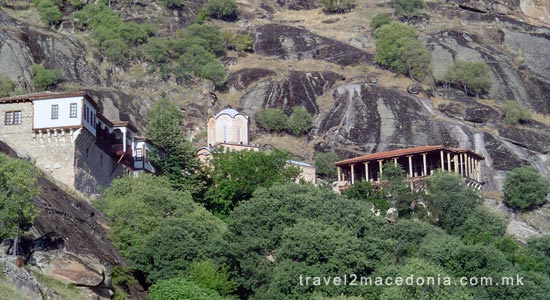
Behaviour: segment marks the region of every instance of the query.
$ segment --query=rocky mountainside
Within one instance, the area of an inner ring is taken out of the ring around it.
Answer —
[[[456,60],[485,62],[490,68],[491,91],[481,99],[426,83],[420,84],[379,67],[373,61],[374,41],[368,24],[375,14],[394,12],[384,1],[357,1],[352,10],[343,14],[325,14],[316,0],[240,0],[237,21],[213,21],[220,29],[236,32],[249,32],[253,39],[253,51],[244,55],[231,52],[222,60],[228,73],[225,88],[217,90],[204,83],[182,86],[173,78],[163,79],[158,72],[150,72],[147,62],[135,62],[125,68],[113,65],[94,47],[87,33],[75,29],[67,13],[59,28],[44,26],[38,19],[36,11],[15,9],[5,0],[0,15],[0,71],[16,81],[19,88],[30,91],[30,64],[42,63],[49,68],[59,68],[64,72],[60,89],[88,89],[101,103],[109,118],[134,121],[140,129],[144,128],[148,108],[162,95],[178,103],[185,118],[184,132],[200,146],[205,144],[206,117],[229,104],[247,113],[252,119],[252,143],[269,144],[286,149],[306,161],[312,162],[315,151],[336,151],[342,159],[360,154],[412,146],[442,144],[454,147],[467,147],[486,156],[483,179],[487,203],[511,217],[509,232],[521,238],[533,234],[550,233],[550,205],[531,213],[515,215],[502,205],[498,194],[506,171],[521,165],[532,165],[550,177],[550,0],[506,0],[484,1],[466,0],[428,1],[422,16],[408,21],[419,30],[419,37],[431,51],[433,75],[440,79],[449,65]],[[167,9],[158,1],[125,1],[111,0],[109,5],[125,20],[156,22],[161,27],[160,36],[169,36],[189,24],[205,1],[186,1],[187,5],[180,9]],[[255,127],[255,114],[265,108],[274,107],[289,111],[296,105],[304,106],[315,118],[315,125],[309,135],[303,138],[266,134]],[[519,102],[534,112],[533,120],[517,125],[507,125],[502,119],[502,104],[509,100]]]

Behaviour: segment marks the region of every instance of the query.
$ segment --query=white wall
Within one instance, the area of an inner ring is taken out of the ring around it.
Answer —
[[[70,97],[68,98],[61,98],[38,100],[33,101],[34,112],[33,115],[33,127],[37,129],[46,128],[55,128],[71,126],[78,126],[82,124],[82,113],[83,97]],[[77,118],[70,118],[70,103],[77,103]],[[51,119],[52,105],[57,104],[59,108],[58,113],[58,119]]]
[[[95,108],[91,104],[88,100],[84,99],[84,108],[78,113],[80,114],[82,119],[82,123],[87,130],[91,132],[94,137],[96,134],[96,123],[98,122],[97,117],[97,112]],[[91,115],[93,116],[90,120],[86,120],[85,121],[84,116],[86,113],[86,107],[91,111]]]

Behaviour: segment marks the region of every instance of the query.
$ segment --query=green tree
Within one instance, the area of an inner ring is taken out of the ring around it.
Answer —
[[[456,233],[476,207],[481,201],[479,194],[474,190],[466,186],[459,176],[441,172],[439,172],[430,176],[427,180],[426,184],[427,188],[426,199],[428,209],[431,213],[433,223],[441,227],[450,233]]]
[[[189,300],[227,300],[230,298],[224,298],[214,291],[209,289],[203,288],[183,277],[177,277],[165,281],[161,281],[150,288],[148,292],[150,300],[180,300],[184,299]]]
[[[33,85],[37,91],[43,91],[52,88],[60,81],[61,77],[61,71],[58,69],[47,69],[41,64],[32,64],[31,69],[32,81]]]
[[[15,83],[7,76],[3,74],[0,74],[0,97],[5,97],[10,96],[13,92],[15,88]]]
[[[400,165],[396,165],[392,162],[388,162],[383,165],[381,180],[382,182],[382,189],[381,193],[386,195],[389,201],[393,207],[397,208],[398,214],[401,217],[409,217],[413,212],[413,207],[415,207],[412,194],[409,187],[405,182],[406,174],[405,176],[405,171]]]
[[[185,8],[185,1],[183,0],[162,0],[161,2],[168,8],[173,9]]]
[[[236,16],[237,5],[234,0],[208,0],[204,7],[205,11],[211,16],[220,19],[227,18]]]
[[[544,202],[547,195],[550,191],[550,184],[547,180],[543,178],[537,170],[530,166],[524,166],[522,167],[516,168],[509,172],[505,178],[503,187],[504,193],[504,203],[510,207],[517,210],[527,210],[537,206]]]
[[[33,221],[37,214],[37,211],[32,202],[33,198],[38,195],[38,189],[36,185],[37,171],[30,163],[22,160],[11,159],[0,153],[0,238],[14,237],[13,255],[17,257],[17,248],[21,230],[27,228]]]
[[[282,110],[273,108],[268,108],[257,114],[256,120],[259,126],[269,131],[273,131],[278,132],[283,130],[287,128],[288,121],[288,117]]]
[[[378,14],[374,16],[372,20],[371,19],[370,27],[372,31],[373,32],[380,27],[387,24],[390,24],[392,21],[391,17],[387,14]]]
[[[335,164],[339,159],[338,155],[334,152],[315,152],[315,164],[316,172],[317,176],[330,181],[333,181],[337,179],[337,172]]]
[[[297,136],[306,134],[310,130],[313,125],[313,119],[306,109],[302,107],[294,107],[292,113],[289,117],[287,123],[287,128],[292,134]]]
[[[420,15],[420,10],[425,9],[426,5],[424,0],[392,0],[390,4],[392,8],[394,8],[396,15],[401,15],[407,18],[409,18]]]
[[[530,110],[524,106],[517,102],[512,100],[509,100],[504,103],[502,107],[503,115],[505,122],[509,124],[516,124],[522,121],[526,121],[532,118]]]
[[[343,13],[349,10],[354,6],[355,0],[321,0],[321,2],[324,11],[329,12]]]
[[[376,51],[374,59],[376,63],[387,67],[394,71],[404,74],[409,74],[413,79],[422,80],[428,73],[430,60],[431,60],[430,54],[423,43],[416,39],[417,32],[415,28],[404,24],[400,22],[392,22],[388,24],[380,26],[374,33],[376,47]]]
[[[220,32],[217,28],[212,25],[208,24],[192,24],[186,28],[185,39],[195,38],[204,40],[206,43],[203,47],[210,52],[217,56],[225,55],[226,49],[225,43],[222,36]]]
[[[211,80],[218,86],[222,86],[225,81],[226,74],[225,70],[223,66],[219,61],[215,60],[210,62],[203,66],[202,67],[198,73],[200,77]]]
[[[157,174],[168,178],[172,184],[174,188],[182,190],[189,191],[195,195],[203,189],[203,185],[199,170],[199,163],[194,150],[191,144],[183,135],[180,128],[182,118],[179,110],[176,105],[166,99],[162,98],[150,109],[148,116],[148,123],[146,129],[146,135],[150,140],[154,148],[149,159],[155,168]]]
[[[201,287],[216,291],[221,295],[228,295],[234,292],[237,288],[237,284],[230,276],[228,267],[224,265],[218,268],[212,260],[206,260],[204,261],[200,261],[194,262],[189,266],[187,278]]]
[[[105,56],[114,63],[121,66],[126,66],[129,62],[129,56],[128,47],[122,39],[116,38],[114,39],[110,39],[105,41],[101,44],[100,48]]]
[[[150,38],[147,43],[142,46],[146,59],[158,65],[159,64],[167,62],[169,57],[168,52],[169,54],[168,47],[168,40],[161,38]]]
[[[257,151],[222,151],[213,153],[213,157],[210,161],[211,168],[208,173],[210,179],[212,183],[208,188],[205,194],[206,207],[220,215],[226,215],[241,202],[250,198],[256,189],[262,187],[267,188],[276,183],[282,183],[291,181],[296,179],[299,174],[299,169],[295,167],[291,167],[287,166],[288,154],[277,150],[268,153]]]
[[[149,36],[149,32],[141,25],[134,22],[122,22],[117,31],[120,37],[129,47],[133,47],[137,46],[146,42]]]
[[[56,25],[60,22],[62,15],[59,9],[54,0],[39,0],[37,5],[37,9],[40,15],[41,19],[51,25]]]
[[[358,181],[349,188],[342,192],[342,194],[350,199],[353,199],[361,201],[366,201],[374,205],[376,209],[380,210],[380,211],[384,216],[386,211],[391,207],[387,200],[386,196],[383,192],[376,189],[369,182],[363,181]]]
[[[485,63],[481,62],[455,61],[447,70],[444,78],[444,82],[461,88],[467,93],[471,93],[477,95],[489,92],[491,84],[491,80],[489,76],[489,68]]]
[[[207,259],[212,256],[212,250],[216,241],[220,240],[225,230],[224,224],[199,205],[195,203],[189,193],[173,189],[169,180],[164,177],[143,174],[138,177],[124,177],[113,181],[111,185],[105,192],[103,198],[96,203],[109,219],[110,230],[109,235],[114,246],[139,270],[147,274],[147,282],[153,283],[159,280],[174,277],[184,273],[194,260]]]
[[[487,210],[486,208],[479,206],[469,215],[458,230],[458,232],[463,238],[466,243],[485,243],[490,244],[495,240],[504,236],[507,224],[505,219],[498,215]]]

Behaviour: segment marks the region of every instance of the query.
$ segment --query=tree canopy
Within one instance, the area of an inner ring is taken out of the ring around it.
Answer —
[[[550,183],[540,175],[538,171],[532,167],[528,166],[520,167],[508,172],[503,185],[504,193],[504,201],[508,206],[518,210],[526,210],[534,207],[542,203],[547,195],[550,191]]]

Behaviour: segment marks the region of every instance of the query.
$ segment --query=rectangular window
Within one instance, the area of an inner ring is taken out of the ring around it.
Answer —
[[[85,106],[85,111],[84,118],[87,122],[88,118],[88,108],[89,107]]]
[[[22,123],[22,112],[20,111],[13,111],[9,112],[6,112],[5,115],[5,125],[18,125]]]
[[[58,119],[59,115],[58,112],[59,114],[59,106],[57,104],[53,104],[51,107],[51,119]]]
[[[77,118],[77,103],[71,103],[70,106],[70,118]]]
[[[143,158],[143,154],[142,149],[136,149],[136,161],[142,161]]]

